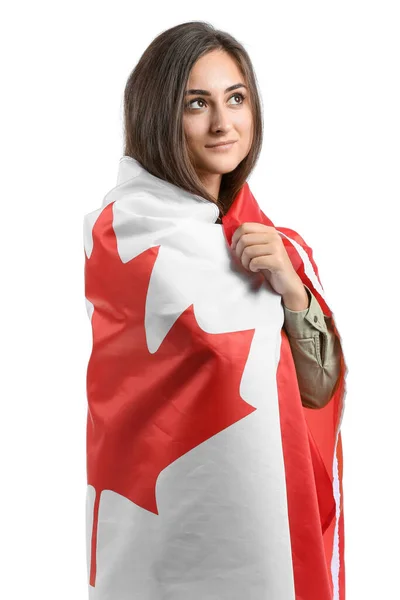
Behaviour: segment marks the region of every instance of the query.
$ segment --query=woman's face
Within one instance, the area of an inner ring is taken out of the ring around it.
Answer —
[[[195,64],[191,71],[187,86],[187,91],[183,116],[184,130],[190,156],[193,164],[200,177],[219,175],[233,171],[249,152],[251,147],[253,134],[253,122],[250,104],[249,91],[245,86],[244,78],[235,61],[224,51],[214,50],[200,58]],[[235,141],[232,145],[219,151],[207,146],[229,140]],[[243,85],[227,92],[228,88],[237,84]]]

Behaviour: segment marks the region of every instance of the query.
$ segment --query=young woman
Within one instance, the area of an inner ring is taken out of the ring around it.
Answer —
[[[150,44],[128,78],[124,97],[125,149],[119,165],[117,185],[105,197],[101,208],[85,216],[85,294],[93,329],[93,349],[88,368],[88,488],[87,505],[89,585],[93,599],[190,600],[266,600],[328,600],[344,598],[342,467],[340,428],[344,406],[346,366],[333,314],[326,302],[311,249],[293,229],[277,228],[259,207],[246,181],[257,161],[262,144],[262,114],[256,79],[248,53],[237,40],[207,23],[194,21],[165,30]]]

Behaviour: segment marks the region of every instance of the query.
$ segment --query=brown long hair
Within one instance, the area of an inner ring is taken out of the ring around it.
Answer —
[[[254,167],[261,151],[263,128],[261,102],[253,66],[246,50],[234,37],[204,21],[191,21],[180,24],[162,32],[149,45],[128,77],[124,93],[124,154],[136,159],[145,169],[155,176],[211,201],[219,206],[221,213],[225,214]],[[248,154],[233,171],[222,175],[219,197],[217,201],[211,196],[200,180],[189,157],[183,126],[183,116],[184,94],[191,69],[199,58],[216,49],[224,50],[235,60],[249,88],[254,130],[252,146]]]

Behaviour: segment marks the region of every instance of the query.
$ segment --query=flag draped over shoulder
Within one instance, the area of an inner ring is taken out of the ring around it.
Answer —
[[[117,185],[105,196],[102,207],[84,217],[85,273],[85,298],[94,336],[87,372],[87,559],[90,600],[161,600],[241,600],[245,596],[254,600],[345,600],[343,461],[340,428],[344,409],[346,365],[343,355],[340,376],[330,401],[323,409],[303,408],[288,337],[282,326],[284,317],[281,298],[259,273],[242,273],[232,262],[229,246],[234,231],[245,221],[275,226],[259,207],[246,182],[218,226],[218,207],[150,174],[136,160],[126,156],[120,160]],[[335,334],[340,336],[324,293],[310,246],[292,229],[277,227],[295,270],[319,301],[325,315],[332,317]]]

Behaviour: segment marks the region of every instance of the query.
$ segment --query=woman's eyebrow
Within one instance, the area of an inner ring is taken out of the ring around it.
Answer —
[[[211,96],[211,93],[209,91],[200,89],[190,89],[185,91],[185,95],[194,94],[199,94],[204,95]],[[224,92],[225,93],[241,87],[243,87],[247,89],[247,86],[242,83],[237,83],[227,88]]]

